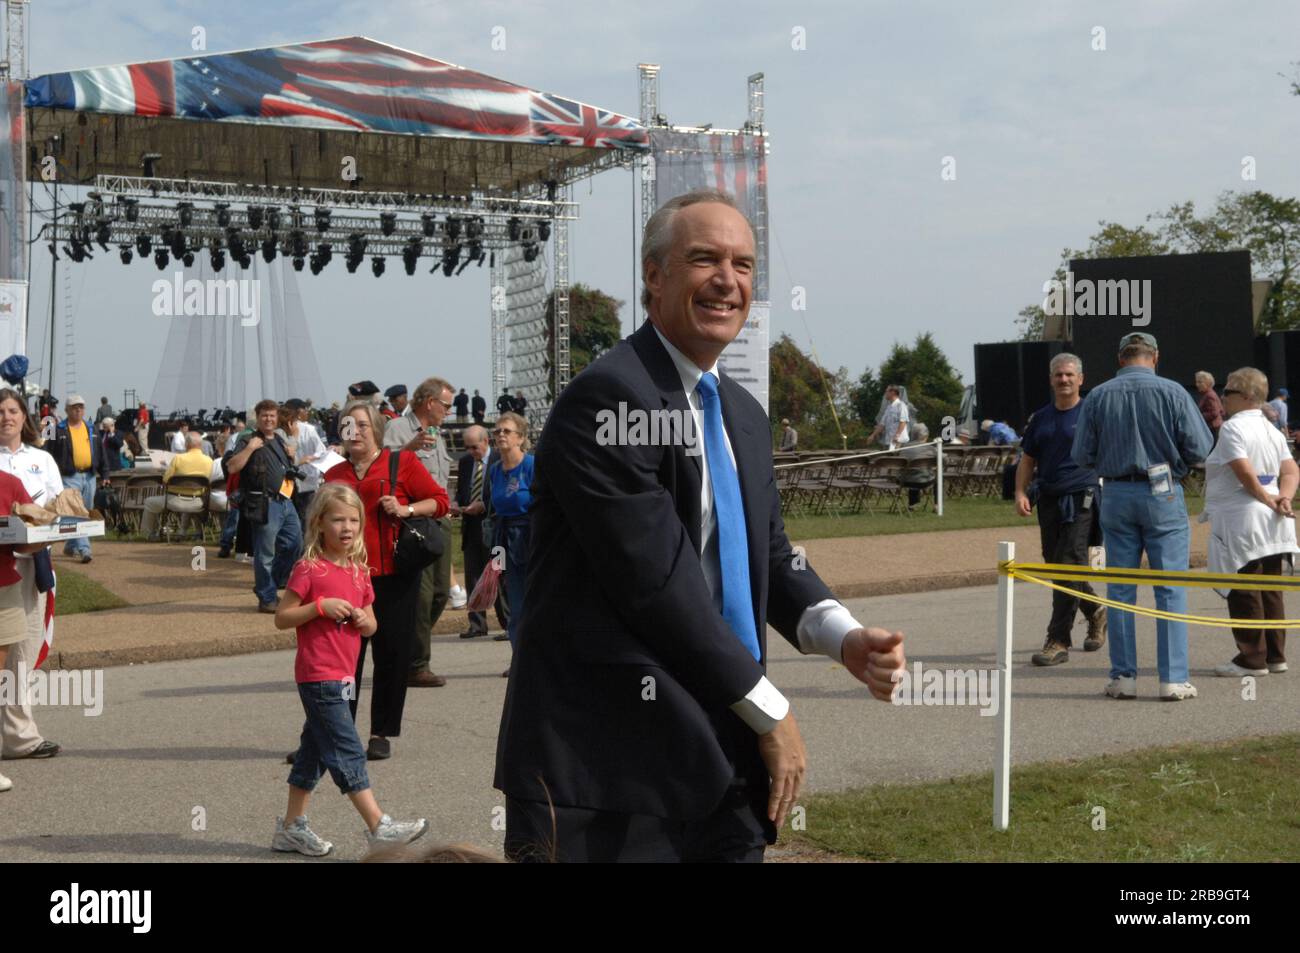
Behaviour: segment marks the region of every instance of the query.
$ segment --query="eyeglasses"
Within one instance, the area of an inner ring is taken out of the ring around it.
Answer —
[[[436,401],[448,410],[452,409],[453,405],[452,403],[437,398]]]
[[[1242,392],[1238,390],[1234,389],[1225,389],[1223,392],[1223,396],[1226,397],[1232,395],[1243,396]]]
[[[511,429],[503,429],[494,429],[492,432],[492,436],[499,437],[504,435],[513,434],[517,432]]]

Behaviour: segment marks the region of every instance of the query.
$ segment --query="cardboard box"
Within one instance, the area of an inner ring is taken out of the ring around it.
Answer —
[[[60,516],[57,521],[46,526],[29,525],[17,515],[0,516],[0,545],[28,544],[44,542],[53,543],[79,537],[91,537],[105,535],[105,521],[72,516]]]

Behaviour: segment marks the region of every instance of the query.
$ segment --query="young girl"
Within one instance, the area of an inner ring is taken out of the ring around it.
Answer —
[[[307,718],[289,780],[289,796],[285,818],[278,818],[271,849],[322,857],[333,848],[309,829],[305,813],[309,797],[324,770],[328,770],[340,790],[348,795],[368,826],[370,845],[409,843],[426,833],[427,821],[395,822],[379,808],[370,788],[365,755],[348,705],[355,692],[355,674],[362,638],[372,636],[377,626],[373,608],[374,594],[367,568],[362,502],[350,486],[328,483],[318,491],[309,511],[304,556],[294,567],[275,617],[277,629],[297,628],[295,678]]]

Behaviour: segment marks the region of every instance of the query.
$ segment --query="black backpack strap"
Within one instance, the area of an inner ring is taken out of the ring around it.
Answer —
[[[396,496],[396,489],[398,481],[398,474],[401,449],[394,449],[390,451],[389,471],[390,477],[390,495]]]

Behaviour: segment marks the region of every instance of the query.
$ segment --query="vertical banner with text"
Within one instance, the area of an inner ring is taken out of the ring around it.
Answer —
[[[12,354],[25,354],[27,283],[27,206],[23,172],[25,149],[25,128],[22,102],[23,88],[22,83],[6,83],[0,91],[0,133],[4,138],[4,148],[0,149],[0,362]]]

